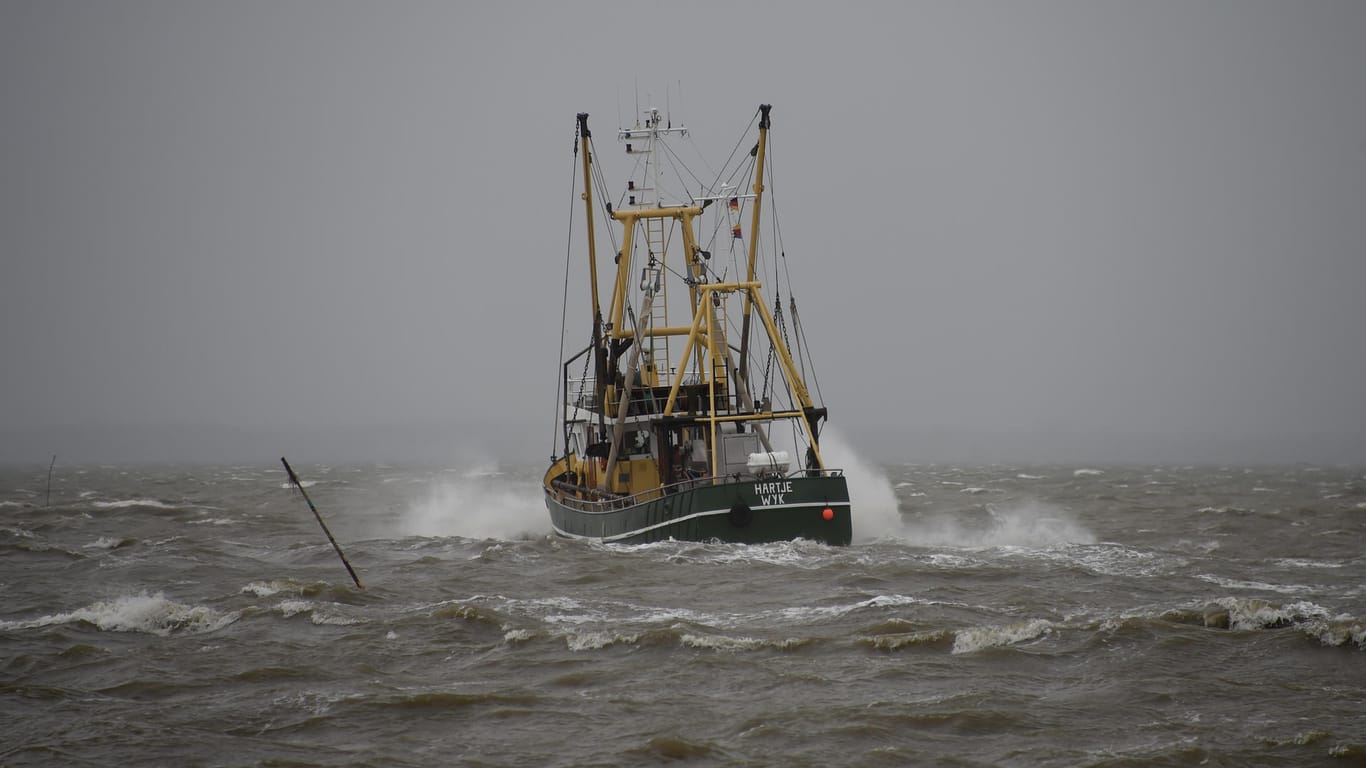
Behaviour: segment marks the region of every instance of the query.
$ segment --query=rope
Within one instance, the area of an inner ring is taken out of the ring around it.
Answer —
[[[722,172],[727,168],[735,157],[735,155],[755,124],[760,113],[757,109],[750,123],[742,134],[722,167]],[[719,188],[720,179],[719,174],[709,189],[715,189]]]
[[[562,405],[567,394],[561,387],[565,385],[559,367],[563,362],[565,333],[567,325],[567,311],[569,280],[572,249],[574,212],[575,205],[573,192],[577,182],[577,157],[579,149],[579,131],[576,123],[573,151],[573,161],[571,161],[571,184],[569,212],[569,222],[566,251],[559,350],[556,377],[557,384],[555,410],[552,422],[552,463],[555,459],[559,438],[559,426],[555,423],[559,418]],[[566,440],[566,456],[568,452],[568,445]]]
[[[794,316],[794,321],[802,348],[809,355],[809,345],[806,339],[803,328],[797,313],[795,298],[790,296],[791,310]],[[818,379],[814,365],[814,360],[811,361],[811,377],[816,389],[818,402],[823,403],[823,395],[821,392]],[[803,363],[803,376],[805,376],[805,363]]]

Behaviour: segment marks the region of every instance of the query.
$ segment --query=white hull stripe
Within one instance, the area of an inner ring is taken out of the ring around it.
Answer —
[[[558,535],[566,538],[587,540],[603,542],[612,542],[636,536],[646,532],[675,525],[690,520],[706,516],[730,514],[730,507],[725,509],[701,511],[660,523],[643,527],[624,533],[605,537],[597,536],[588,536],[569,533],[560,529],[552,523],[552,527]],[[791,509],[815,507],[838,506],[827,504],[823,502],[811,502],[805,503],[751,506],[751,510]],[[605,512],[582,514],[610,514]]]

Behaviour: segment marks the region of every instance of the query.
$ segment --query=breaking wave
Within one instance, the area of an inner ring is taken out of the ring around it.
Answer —
[[[139,498],[111,501],[95,501],[90,504],[97,509],[122,509],[142,507],[171,510],[179,508],[175,505],[171,505],[156,499]]]
[[[972,628],[960,630],[955,633],[952,653],[956,655],[971,653],[989,648],[1007,646],[1038,639],[1052,633],[1054,626],[1052,622],[1042,619],[1035,619],[1029,621],[1002,626]]]
[[[170,600],[159,594],[154,595],[142,594],[104,601],[67,613],[61,613],[25,621],[0,622],[1,629],[31,629],[71,623],[84,623],[104,631],[123,632],[142,632],[165,637],[180,632],[199,634],[216,631],[236,621],[242,615],[237,611],[222,613],[206,606],[188,605]]]

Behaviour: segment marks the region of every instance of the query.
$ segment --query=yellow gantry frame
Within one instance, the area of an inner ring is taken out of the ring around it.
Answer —
[[[723,421],[766,421],[778,418],[800,418],[807,432],[810,447],[815,453],[818,467],[824,466],[813,425],[804,417],[813,403],[760,292],[761,283],[754,281],[741,282],[704,284],[696,286],[700,299],[691,328],[688,334],[681,359],[686,360],[698,344],[705,345],[710,360],[714,361],[726,351],[716,349],[716,339],[704,329],[712,327],[714,318],[712,296],[740,292],[744,293],[747,302],[758,314],[765,327],[785,378],[802,410],[744,415],[718,416],[716,407],[715,376],[708,376],[710,399],[709,415],[699,420],[710,422],[711,428],[712,476],[718,476],[717,427]],[[673,415],[683,376],[676,376],[673,382],[662,414],[669,416]]]
[[[634,330],[625,327],[625,304],[630,281],[631,257],[636,224],[642,219],[671,218],[680,221],[685,250],[691,268],[696,257],[697,248],[692,225],[693,220],[702,213],[702,208],[697,206],[680,206],[676,207],[642,209],[612,212],[612,217],[623,224],[623,240],[612,297],[611,314],[608,321],[612,324],[611,338],[621,338],[635,337]],[[688,328],[674,327],[661,329],[650,329],[645,336],[682,335],[689,332]],[[696,307],[697,295],[695,287],[692,292],[694,307]],[[661,261],[664,255],[660,254]]]
[[[699,353],[698,366],[702,364],[703,345],[712,370],[707,375],[710,402],[709,415],[699,420],[709,422],[711,429],[712,476],[719,475],[717,431],[721,422],[766,421],[781,418],[801,418],[819,468],[824,466],[813,424],[806,416],[813,403],[760,292],[761,284],[754,277],[762,195],[764,191],[763,173],[768,125],[768,105],[761,105],[761,118],[753,189],[755,196],[750,237],[746,282],[710,283],[690,282],[690,295],[694,316],[691,325],[646,329],[640,335],[646,337],[687,336],[680,364],[685,364],[695,349]],[[735,292],[744,293],[744,337],[741,347],[747,347],[749,318],[754,310],[759,314],[778,358],[785,378],[802,410],[724,416],[716,415],[716,361],[725,359],[728,350],[718,348],[719,340],[709,331],[715,324],[713,297]],[[680,222],[688,273],[695,278],[703,277],[692,223],[703,211],[699,205],[612,211],[612,218],[623,224],[622,250],[617,254],[617,268],[609,310],[610,338],[620,339],[637,337],[637,329],[626,327],[626,304],[631,276],[633,240],[637,223],[644,219],[670,218]],[[585,115],[581,115],[585,197],[588,219],[590,273],[595,324],[598,316],[598,292],[592,218],[589,140]],[[673,414],[683,376],[674,376],[664,413],[667,417]],[[609,385],[604,407],[611,402],[614,386]]]

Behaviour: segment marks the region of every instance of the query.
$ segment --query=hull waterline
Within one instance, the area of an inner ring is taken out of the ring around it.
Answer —
[[[673,539],[693,541],[718,540],[739,543],[758,543],[802,539],[840,546],[848,545],[853,537],[847,482],[843,476],[817,477],[797,477],[773,481],[742,481],[686,488],[638,503],[587,503],[547,490],[546,502],[554,530],[559,536],[603,542],[637,544]]]

